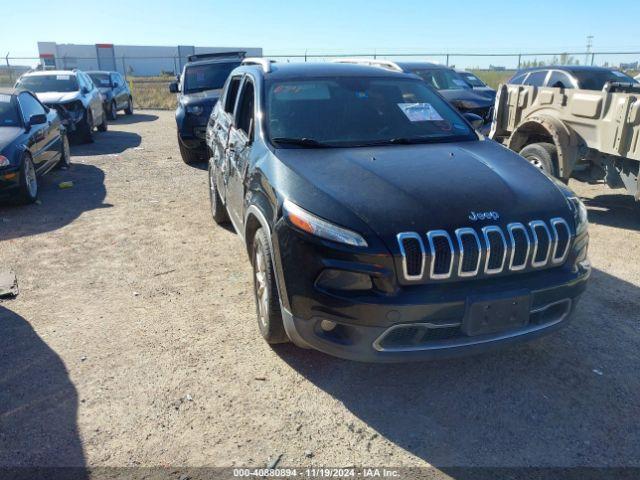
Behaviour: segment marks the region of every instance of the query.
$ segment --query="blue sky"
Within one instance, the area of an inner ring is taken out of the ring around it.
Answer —
[[[311,52],[325,53],[332,52],[363,53],[375,50],[393,52],[486,52],[583,50],[587,35],[594,35],[594,49],[640,50],[640,35],[638,29],[640,14],[640,0],[619,0],[615,2],[584,0],[487,1],[347,0],[300,1],[250,0],[223,1],[159,0],[108,0],[88,3],[79,9],[79,1],[23,0],[3,9],[0,37],[0,56],[37,56],[37,40],[46,40],[61,43],[102,43],[157,45],[253,46],[263,47],[266,54],[300,53],[307,49]]]

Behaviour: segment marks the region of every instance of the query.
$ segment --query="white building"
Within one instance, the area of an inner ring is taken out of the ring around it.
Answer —
[[[53,42],[38,42],[39,55],[43,68],[54,69],[108,70],[136,76],[155,76],[164,73],[179,73],[186,62],[189,55],[201,53],[216,53],[230,51],[247,51],[247,56],[262,57],[262,48],[235,47],[155,46],[142,46],[103,44],[87,45],[65,44],[57,44]]]

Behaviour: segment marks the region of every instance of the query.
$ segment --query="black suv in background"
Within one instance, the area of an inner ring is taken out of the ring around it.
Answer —
[[[484,133],[488,133],[492,117],[494,98],[475,91],[469,83],[457,72],[453,69],[443,65],[427,62],[393,62],[385,60],[355,59],[336,59],[335,63],[354,63],[385,68],[391,70],[414,74],[421,78],[435,89],[461,113],[472,113],[481,117],[484,125],[480,130]]]
[[[580,200],[564,185],[553,180],[514,153],[476,133],[467,120],[418,77],[384,69],[342,64],[273,64],[257,58],[232,71],[206,130],[210,150],[209,181],[212,216],[219,224],[229,220],[245,242],[253,270],[259,330],[269,344],[288,341],[345,358],[369,361],[405,361],[475,352],[496,346],[534,338],[565,325],[587,283],[590,272],[586,210]]]
[[[548,66],[544,67],[535,67],[518,70],[507,82],[508,84],[523,85],[529,85],[539,87],[545,87],[602,91],[608,83],[625,83],[636,84],[638,83],[635,79],[620,71],[604,67],[592,66]]]
[[[178,99],[178,105],[175,115],[177,126],[178,143],[182,159],[186,164],[208,159],[205,141],[206,126],[211,112],[219,97],[223,86],[230,72],[240,64],[246,53],[241,51],[206,54],[198,54],[189,56],[178,82],[170,83],[170,92],[179,94]]]
[[[107,71],[89,71],[85,72],[90,76],[102,95],[104,111],[109,115],[110,120],[116,120],[118,111],[123,109],[126,115],[133,115],[133,101],[131,92],[127,83],[120,73]]]

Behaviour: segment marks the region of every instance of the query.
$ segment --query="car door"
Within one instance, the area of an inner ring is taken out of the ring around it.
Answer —
[[[227,187],[229,176],[228,144],[230,128],[233,123],[233,115],[241,81],[243,75],[236,75],[229,78],[225,87],[219,103],[215,110],[216,114],[214,124],[212,128],[211,139],[212,158],[217,172],[216,183],[221,198],[226,202]]]
[[[255,114],[255,84],[249,75],[245,75],[236,104],[234,112],[234,122],[230,129],[229,136],[227,157],[229,162],[229,178],[227,188],[227,210],[235,219],[238,225],[242,225],[243,221],[244,197],[244,181],[249,161],[253,138]]]
[[[89,91],[88,95],[89,99],[89,105],[91,109],[94,121],[94,125],[97,125],[103,122],[104,115],[104,111],[101,96],[99,91],[89,76],[83,73],[80,73],[83,77],[85,84]]]
[[[52,155],[51,142],[55,139],[51,132],[51,121],[49,120],[42,124],[31,125],[29,121],[32,115],[46,114],[47,112],[40,102],[33,97],[29,92],[23,92],[18,95],[18,100],[25,125],[28,129],[29,139],[29,145],[34,165],[38,171],[46,168],[47,163],[52,160]]]

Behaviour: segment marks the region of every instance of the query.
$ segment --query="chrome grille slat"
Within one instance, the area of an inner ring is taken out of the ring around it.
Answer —
[[[432,280],[446,280],[452,278],[467,279],[482,275],[490,276],[505,273],[522,271],[560,265],[566,261],[575,237],[568,222],[564,218],[554,217],[547,222],[540,220],[534,220],[527,223],[514,222],[507,225],[505,229],[497,225],[490,225],[475,229],[471,227],[457,228],[454,233],[455,247],[451,235],[445,230],[433,230],[426,233],[426,244],[423,236],[416,232],[402,232],[397,235],[402,265],[402,275],[405,281],[417,283]]]

